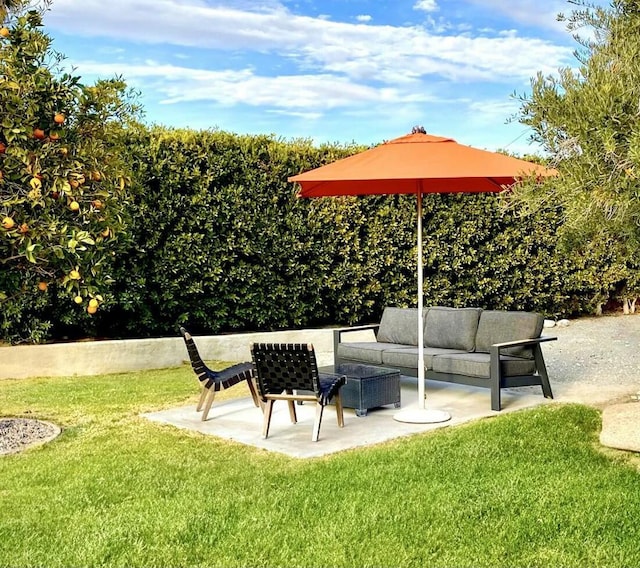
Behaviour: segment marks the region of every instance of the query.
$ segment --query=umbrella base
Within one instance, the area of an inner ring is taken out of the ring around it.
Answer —
[[[397,413],[393,417],[393,419],[400,422],[422,424],[445,422],[451,419],[451,416],[448,412],[439,410],[415,407],[403,410]]]

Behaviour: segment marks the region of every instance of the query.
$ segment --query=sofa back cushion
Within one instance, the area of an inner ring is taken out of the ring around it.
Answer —
[[[377,336],[377,342],[392,343],[417,346],[417,337],[418,333],[417,326],[417,308],[408,308],[386,307],[383,312]]]
[[[488,353],[492,344],[510,341],[534,338],[539,337],[543,329],[544,319],[540,314],[529,312],[505,311],[487,311],[481,313],[476,339],[476,351]],[[503,353],[514,356],[532,358],[533,354],[532,349],[527,347],[515,347],[502,350]]]
[[[474,348],[479,319],[482,311],[480,308],[454,308],[437,306],[426,309],[425,322],[424,343],[426,347],[453,349],[471,352]]]

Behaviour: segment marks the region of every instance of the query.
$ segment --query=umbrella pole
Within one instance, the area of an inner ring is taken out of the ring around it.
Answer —
[[[417,335],[418,339],[418,406],[421,410],[426,408],[425,391],[424,339],[424,291],[423,247],[422,206],[423,197],[419,187],[417,194],[417,285],[418,331]]]
[[[417,282],[418,296],[417,300],[418,314],[417,320],[418,332],[418,367],[417,371],[418,391],[418,403],[417,408],[408,408],[395,414],[393,418],[397,421],[411,423],[437,423],[451,420],[451,415],[447,412],[434,409],[430,410],[426,408],[425,387],[424,342],[424,321],[423,290],[424,286],[423,277],[422,206],[422,185],[420,181],[417,190]]]

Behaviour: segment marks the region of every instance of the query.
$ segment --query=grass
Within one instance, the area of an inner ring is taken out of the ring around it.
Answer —
[[[0,381],[0,415],[34,417],[61,424],[64,433],[53,442],[17,454],[0,457],[0,565],[5,566],[491,566],[640,566],[640,474],[631,454],[600,450],[598,443],[600,416],[596,409],[577,405],[551,405],[312,460],[300,460],[144,420],[139,413],[196,401],[195,379],[189,367],[177,369],[103,376]],[[246,394],[241,387],[228,393]]]

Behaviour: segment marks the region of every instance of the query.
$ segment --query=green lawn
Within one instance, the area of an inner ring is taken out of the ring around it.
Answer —
[[[0,566],[452,566],[588,566],[627,567],[640,565],[640,474],[636,457],[622,452],[604,451],[597,445],[601,417],[596,409],[575,405],[551,405],[313,460],[301,460],[146,421],[138,413],[196,401],[196,380],[190,368],[101,376],[0,381],[0,415],[46,419],[63,426],[63,434],[51,443],[18,454],[0,457]],[[229,392],[246,394],[242,387]]]

